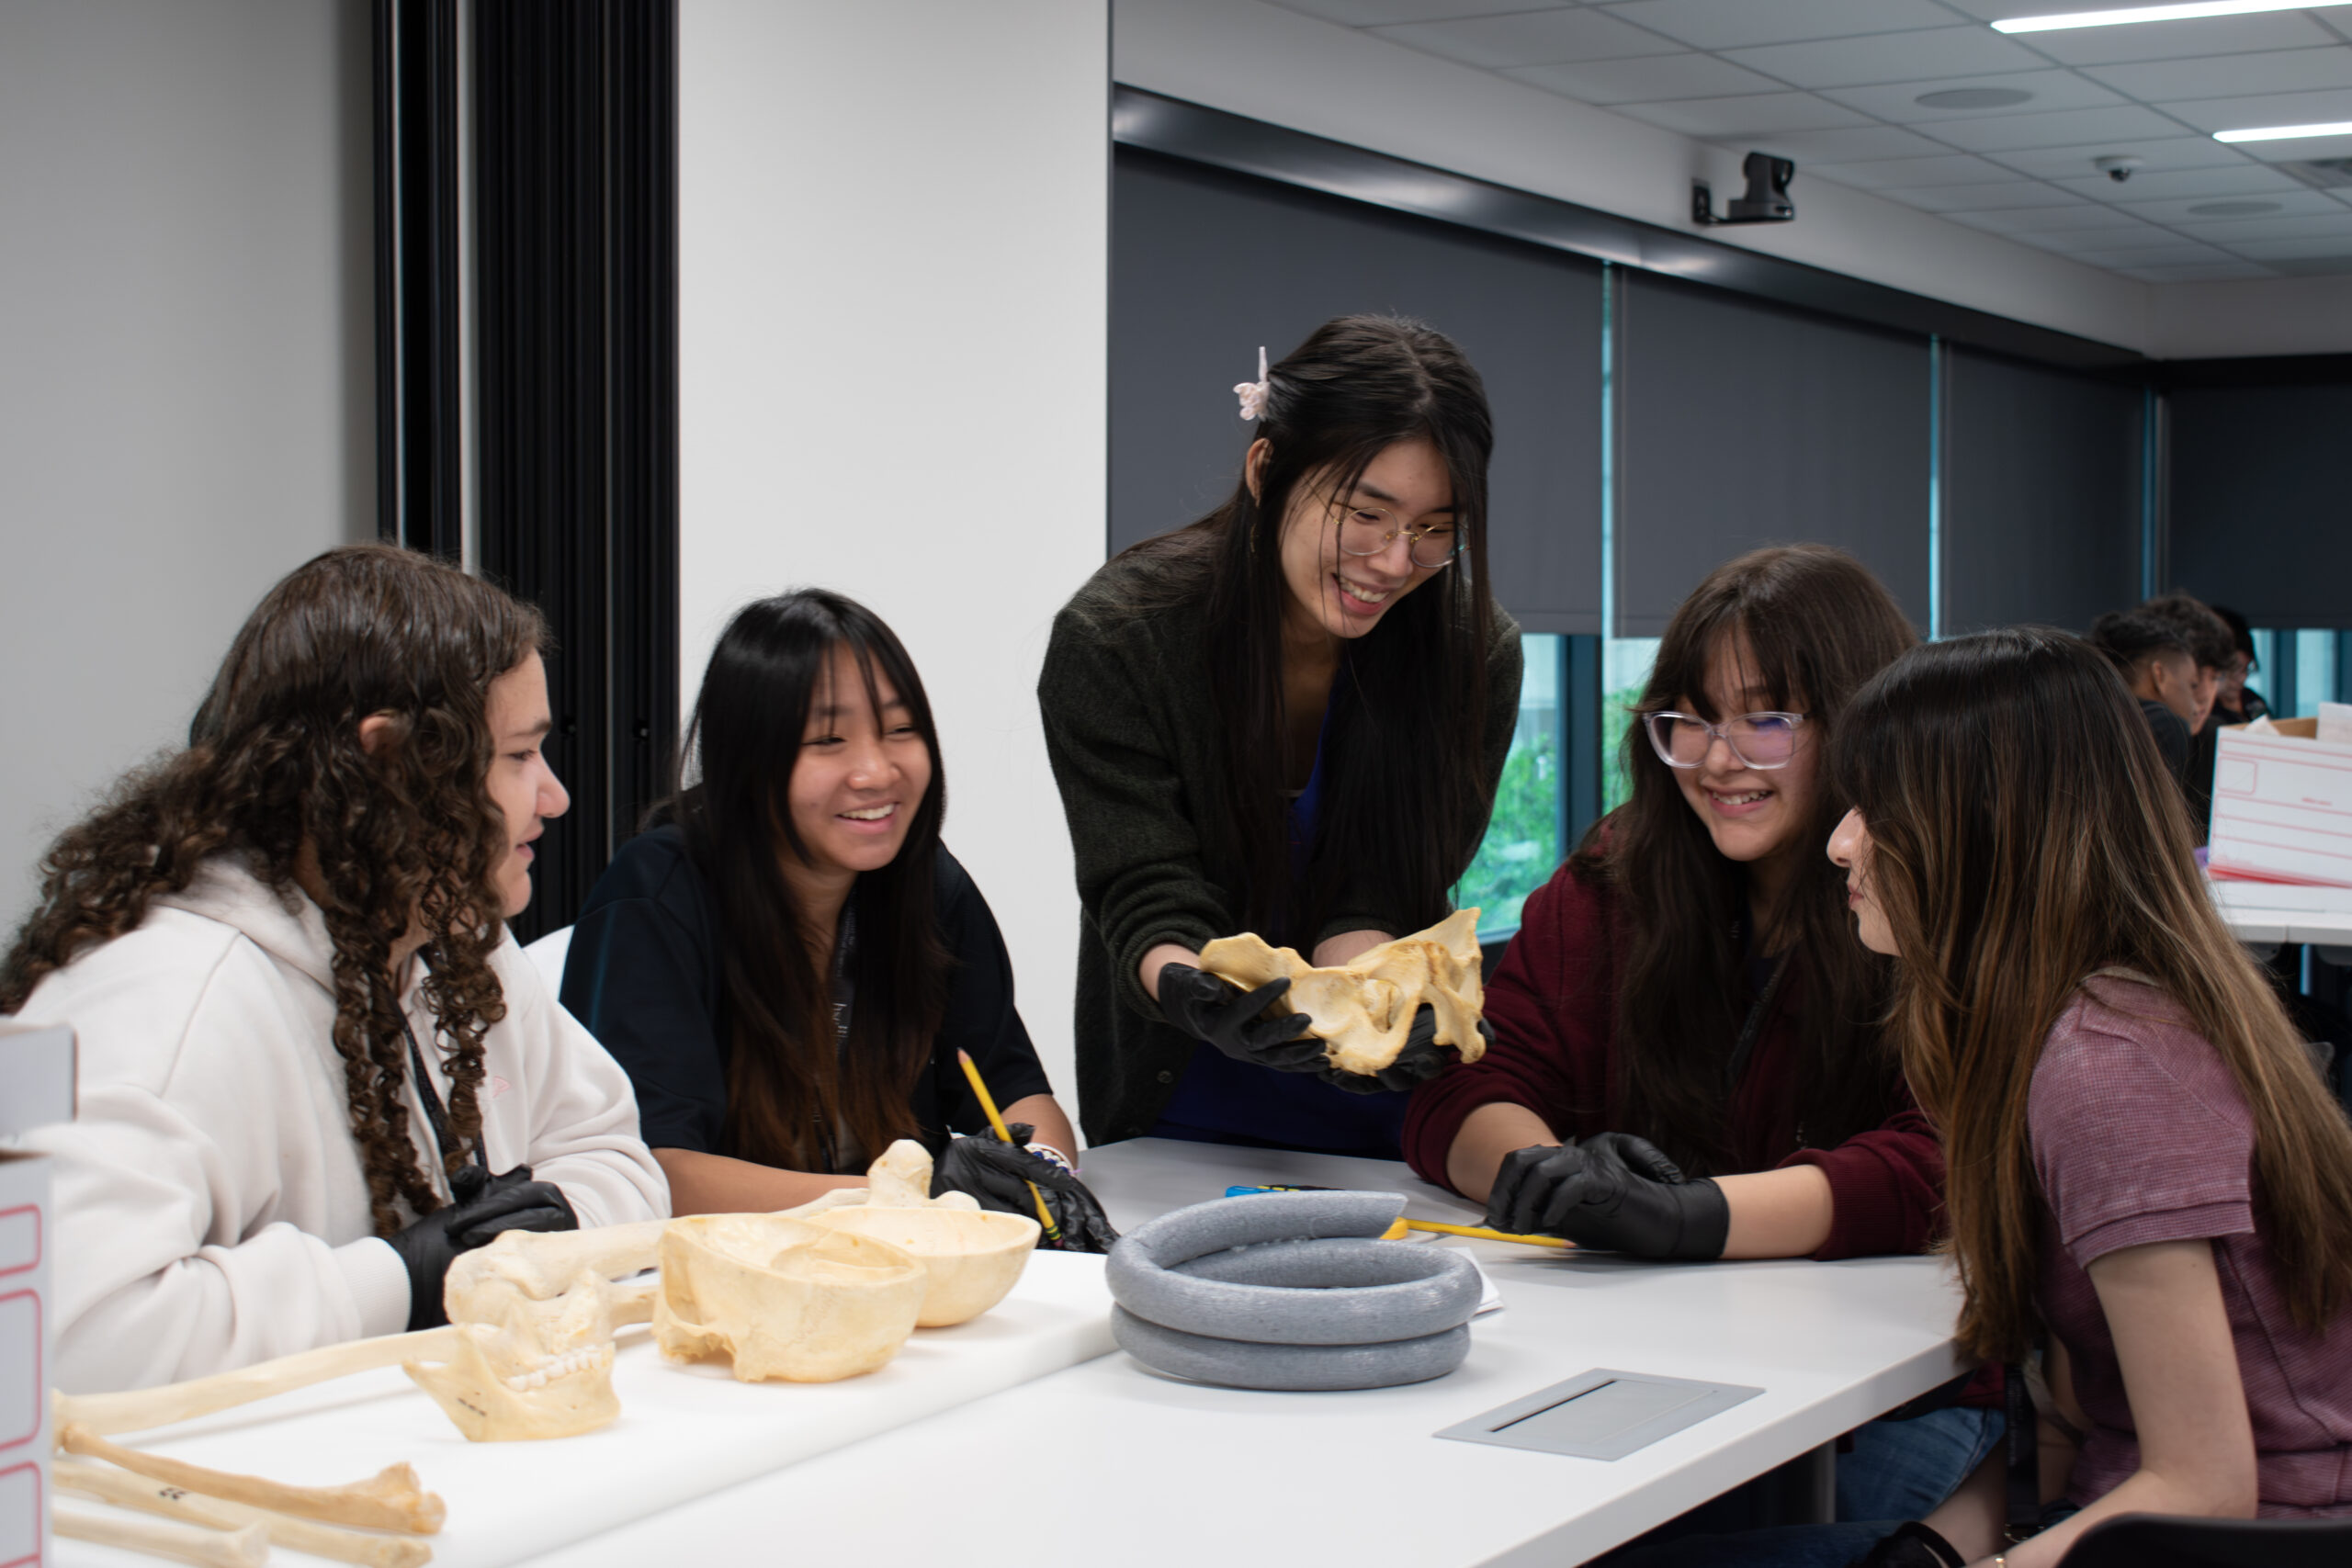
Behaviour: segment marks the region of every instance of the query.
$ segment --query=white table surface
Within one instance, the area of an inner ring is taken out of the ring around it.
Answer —
[[[999,1564],[1351,1564],[1573,1563],[1600,1553],[1946,1381],[1963,1366],[1949,1338],[1958,1299],[1944,1264],[1926,1258],[1669,1265],[1450,1240],[1429,1245],[1468,1246],[1501,1288],[1507,1310],[1476,1320],[1469,1360],[1453,1375],[1408,1388],[1335,1393],[1266,1393],[1203,1387],[1156,1375],[1117,1352],[662,1512],[536,1561],[536,1568],[748,1562]],[[1595,1367],[1761,1386],[1765,1393],[1617,1461],[1589,1461],[1440,1439],[1431,1433]],[[1386,1163],[1139,1139],[1088,1153],[1086,1177],[1122,1227],[1243,1183],[1294,1181],[1405,1190],[1415,1216],[1476,1224],[1469,1205]]]
[[[2234,936],[2249,945],[2269,946],[2283,942],[2307,943],[2335,950],[2352,949],[2352,889],[2318,890],[2240,880],[2211,880],[2208,886]],[[2348,954],[2337,951],[2324,954],[2331,962],[2346,963]]]

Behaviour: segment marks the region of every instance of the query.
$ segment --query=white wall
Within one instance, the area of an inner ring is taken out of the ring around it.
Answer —
[[[236,626],[272,581],[324,547],[373,532],[368,9],[361,0],[9,0],[0,9],[0,915],[10,930],[28,905],[39,851],[124,768],[178,738]]]
[[[823,585],[852,594],[883,615],[912,651],[938,716],[951,801],[945,839],[988,896],[1011,946],[1027,1022],[1067,1108],[1076,1114],[1070,1038],[1077,910],[1067,829],[1044,750],[1033,692],[1051,615],[1104,556],[1108,180],[1107,0],[683,0],[680,25],[681,671],[689,705],[716,633],[738,605],[792,585]]]

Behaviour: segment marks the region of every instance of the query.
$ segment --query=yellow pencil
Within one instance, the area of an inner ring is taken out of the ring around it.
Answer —
[[[1415,1230],[1483,1239],[1572,1250],[1575,1245],[1562,1238],[1542,1235],[1508,1233],[1483,1227],[1475,1227],[1399,1218],[1381,1239],[1401,1239],[1406,1232]]]
[[[961,1067],[997,1135],[1007,1144],[1012,1144],[1012,1135],[968,1053],[959,1050],[958,1058]],[[1058,1242],[1062,1236],[1037,1186],[1030,1181],[1028,1187],[1036,1207],[1038,1217],[1047,1238]]]

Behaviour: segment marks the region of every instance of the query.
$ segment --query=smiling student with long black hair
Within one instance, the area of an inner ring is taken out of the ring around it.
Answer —
[[[1396,1157],[1407,1089],[1450,1061],[1425,1013],[1396,1065],[1374,1079],[1332,1070],[1301,1015],[1266,1010],[1287,982],[1245,993],[1198,969],[1199,950],[1213,939],[1248,930],[1330,965],[1440,919],[1483,834],[1516,719],[1521,661],[1516,626],[1491,598],[1485,549],[1491,420],[1479,377],[1452,341],[1425,326],[1386,316],[1335,319],[1238,392],[1258,431],[1231,498],[1204,520],[1129,548],[1099,570],[1057,617],[1038,690],[1048,746],[1071,829],[1082,910],[1076,1016],[1082,1117],[1096,1142],[1148,1134]]]
[[[776,1211],[865,1180],[865,1167],[897,1138],[918,1139],[940,1156],[939,1178],[991,1207],[1033,1214],[1027,1182],[1043,1192],[1069,1247],[1099,1251],[1114,1237],[1072,1168],[1075,1141],[1014,1005],[1011,961],[985,898],[940,840],[946,789],[931,709],[912,661],[890,628],[859,603],[809,588],[747,605],[722,632],[707,671],[684,748],[699,768],[658,815],[662,823],[622,847],[582,910],[568,953],[561,998],[626,1068],[638,1092],[645,1139],[668,1176],[677,1213]],[[1023,1149],[998,1145],[956,1058],[968,1052],[1011,1122],[1028,1128]]]

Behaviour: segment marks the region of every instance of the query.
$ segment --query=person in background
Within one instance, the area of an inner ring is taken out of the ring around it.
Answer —
[[[1516,625],[1493,601],[1486,553],[1490,416],[1480,378],[1454,344],[1424,325],[1388,317],[1353,316],[1329,321],[1237,394],[1257,431],[1230,498],[1206,519],[1130,547],[1098,570],[1056,617],[1038,690],[1047,747],[1071,831],[1081,910],[1076,1021],[1082,1114],[1095,1142],[1148,1134],[1396,1158],[1408,1089],[1452,1059],[1425,1008],[1396,1064],[1374,1077],[1339,1072],[1303,1013],[1270,1011],[1288,980],[1245,992],[1198,968],[1202,947],[1245,930],[1331,966],[1441,919],[1484,834],[1516,720],[1522,659]]]
[[[2158,753],[2185,800],[2193,720],[2199,715],[2199,674],[2189,638],[2175,620],[2142,609],[2104,614],[2092,626],[2089,639],[2120,671],[2151,733]]]
[[[504,926],[532,897],[533,843],[569,801],[539,748],[550,724],[538,613],[458,569],[388,546],[328,551],[274,586],[237,636],[179,751],[122,780],[108,801],[60,837],[44,859],[42,894],[0,966],[0,1011],[74,1027],[79,1049],[77,1118],[23,1138],[54,1157],[58,1228],[54,1382],[70,1393],[143,1387],[233,1370],[304,1349],[442,1323],[444,1273],[456,1256],[509,1229],[544,1231],[643,1221],[669,1213],[662,1175],[642,1143],[627,1077],[553,998]]]
[[[2214,705],[2209,720],[2193,735],[2187,773],[2189,796],[2199,827],[2200,841],[2210,836],[2212,786],[2217,757],[2219,731],[2224,727],[2247,723],[2270,712],[2261,694],[2245,687],[2246,677],[2256,668],[2255,645],[2246,619],[2237,612],[2216,605],[2207,607],[2230,633],[2230,660],[2219,671]]]
[[[2211,760],[2215,747],[2216,708],[2222,685],[2239,656],[2228,625],[2201,602],[2185,593],[2176,592],[2146,600],[2139,608],[2173,623],[2182,631],[2196,668],[2196,711],[2189,724],[2190,740],[2181,774],[2199,844],[2205,840],[2211,815]]]
[[[707,667],[683,750],[695,761],[650,829],[623,846],[582,908],[567,953],[561,998],[629,1074],[642,1109],[645,1136],[669,1179],[677,1213],[773,1212],[808,1202],[831,1189],[865,1186],[866,1167],[898,1138],[918,1139],[935,1155],[935,1190],[964,1190],[988,1207],[1035,1216],[1031,1184],[1046,1198],[1064,1247],[1102,1252],[1116,1235],[1075,1173],[1075,1140],[1014,1005],[1013,975],[1001,932],[978,887],[940,840],[946,789],[932,712],[913,663],[895,634],[867,608],[840,594],[809,588],[746,605],[723,630]],[[1018,1145],[999,1143],[957,1061],[967,1052],[1012,1125]]]
[[[1861,943],[1898,961],[1893,1025],[1909,1081],[1947,1139],[1954,1257],[1965,1294],[1957,1337],[1976,1355],[2021,1362],[2047,1335],[2050,1458],[2041,1534],[2004,1549],[2004,1467],[1993,1461],[1943,1508],[1876,1551],[1873,1563],[1958,1563],[2000,1553],[2009,1568],[2052,1568],[2090,1524],[2127,1512],[2218,1517],[2352,1515],[2352,1132],[2267,982],[2215,911],[2191,860],[2188,816],[2157,783],[2159,761],[2115,681],[2090,649],[2064,634],[2012,629],[1925,647],[1898,662],[1858,697],[1837,759],[1855,805],[1829,848],[1849,876]]]
[[[1656,1258],[1843,1257],[1922,1251],[1938,1231],[1943,1158],[1880,1038],[1889,969],[1850,942],[1842,881],[1817,852],[1847,804],[1822,765],[1852,692],[1917,640],[1912,626],[1881,583],[1850,556],[1820,546],[1762,549],[1720,566],[1676,611],[1623,742],[1632,799],[1591,829],[1575,855],[1527,901],[1521,928],[1485,988],[1492,1047],[1415,1092],[1404,1147],[1417,1173],[1487,1204],[1487,1224]],[[1931,1508],[1967,1475],[2002,1430],[1989,1390],[1922,1418],[1867,1426],[1838,1463],[1839,1517],[1869,1519]]]

